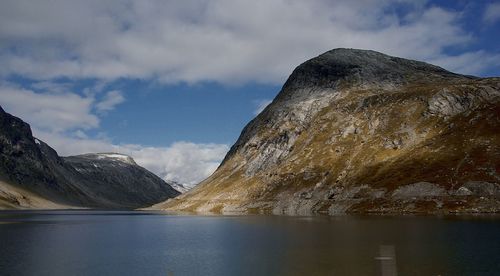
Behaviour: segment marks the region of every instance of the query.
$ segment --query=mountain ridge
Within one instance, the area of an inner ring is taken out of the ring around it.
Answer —
[[[76,156],[60,157],[55,150],[38,138],[33,137],[30,126],[20,119],[7,113],[0,106],[0,182],[0,207],[9,208],[94,208],[133,209],[147,206],[180,194],[167,183],[152,173],[137,165],[131,157],[122,154],[110,153],[85,154]]]
[[[152,207],[161,209],[206,212],[226,212],[305,213],[384,212],[495,212],[499,211],[500,137],[496,130],[500,125],[500,80],[496,78],[480,78],[452,73],[436,66],[421,62],[393,57],[372,51],[347,49],[335,49],[301,64],[292,73],[275,99],[255,118],[247,124],[216,172],[192,190],[175,199]]]

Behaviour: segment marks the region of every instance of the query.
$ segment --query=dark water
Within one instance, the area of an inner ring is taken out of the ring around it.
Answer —
[[[400,275],[500,275],[500,219],[496,217],[465,217],[443,218],[414,217],[304,217],[258,216],[180,216],[141,212],[49,211],[45,212],[0,212],[0,275],[381,275],[383,262],[398,271],[385,270],[386,276],[395,271]],[[381,247],[395,253],[395,259],[382,256]]]

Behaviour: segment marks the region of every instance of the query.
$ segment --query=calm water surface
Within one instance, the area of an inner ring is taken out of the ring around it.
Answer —
[[[390,264],[398,275],[500,275],[500,218],[491,216],[475,217],[357,217],[353,216],[333,217],[233,216],[184,216],[145,212],[68,211],[0,211],[0,275],[381,275],[385,265]],[[394,252],[395,258],[381,256],[381,248]]]

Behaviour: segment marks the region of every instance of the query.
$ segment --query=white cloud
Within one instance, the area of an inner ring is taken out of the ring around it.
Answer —
[[[129,155],[139,164],[167,181],[171,180],[191,186],[196,184],[213,173],[220,163],[229,149],[228,145],[222,144],[199,144],[188,142],[176,142],[167,147],[152,147],[128,144],[120,145],[114,144],[108,140],[104,139],[95,139],[72,137],[58,133],[48,132],[42,131],[35,128],[33,130],[35,136],[46,142],[57,150],[59,154],[64,156],[80,154],[92,152],[116,152]]]
[[[125,99],[121,91],[113,90],[108,92],[107,93],[103,99],[103,100],[96,104],[96,110],[99,112],[106,112],[114,109],[116,105],[117,105],[125,101]]]
[[[86,133],[81,130],[78,130],[74,132],[73,135],[75,137],[82,139],[88,139],[88,137]]]
[[[61,93],[69,91],[71,87],[71,83],[67,82],[61,83],[62,82],[42,81],[38,81],[40,82],[36,82],[31,85],[32,88],[38,91],[42,91],[46,92],[48,91],[54,93]]]
[[[494,54],[496,55],[489,54],[484,51],[478,51],[474,52],[470,52],[455,56],[442,56],[430,61],[433,63],[449,69],[455,72],[460,72],[464,74],[474,74],[478,72],[482,72],[489,68],[500,68],[500,54]]]
[[[131,155],[135,159],[137,163],[147,168],[161,177],[166,180],[171,180],[190,185],[196,184],[214,172],[222,160],[229,149],[228,145],[222,144],[198,144],[187,142],[177,142],[167,147],[160,148],[156,147],[146,147],[134,145],[125,145],[118,148],[120,152]]]
[[[491,24],[496,23],[499,19],[500,21],[500,3],[492,3],[487,6],[486,5],[485,11],[483,15],[483,21],[489,24]]]
[[[113,110],[115,106],[126,100],[121,92],[116,90],[109,91],[105,94],[101,101],[96,102],[94,87],[85,97],[69,91],[71,85],[48,82],[39,82],[32,85],[38,92],[18,86],[11,83],[5,82],[0,84],[0,104],[8,112],[13,113],[38,128],[46,131],[57,132],[63,132],[74,130],[75,135],[81,137],[85,134],[81,131],[99,127],[99,117],[93,113],[93,110],[100,114]]]
[[[10,84],[0,84],[0,103],[6,111],[20,117],[41,129],[58,132],[74,129],[89,129],[98,127],[99,123],[98,117],[91,113],[92,106],[94,99],[90,97],[83,97],[71,92],[50,92],[36,93],[33,91],[15,86]]]
[[[265,99],[261,100],[255,101],[256,106],[256,110],[254,111],[254,115],[257,115],[261,113],[272,101],[273,100],[268,99]]]
[[[292,0],[240,1],[236,0],[150,1],[73,1],[65,0],[27,1],[12,0],[1,2],[0,7],[0,75],[18,74],[37,79],[48,79],[61,77],[78,78],[94,78],[108,80],[123,78],[156,79],[165,82],[183,82],[215,81],[225,83],[237,83],[253,81],[264,83],[282,83],[294,67],[308,58],[337,47],[348,47],[370,49],[405,57],[427,60],[434,60],[439,57],[447,58],[443,49],[452,46],[463,47],[475,39],[460,26],[460,13],[429,5],[424,1],[376,0],[296,1]],[[394,10],[410,10],[405,14],[398,14]],[[491,54],[485,52],[486,59]]]

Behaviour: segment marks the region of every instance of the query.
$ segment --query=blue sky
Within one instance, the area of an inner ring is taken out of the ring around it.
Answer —
[[[213,172],[246,123],[279,92],[282,84],[296,65],[328,50],[339,47],[371,49],[397,56],[427,61],[456,72],[481,76],[500,76],[500,1],[429,1],[381,0],[295,1],[291,0],[251,1],[197,0],[189,1],[1,1],[0,9],[0,104],[7,111],[31,123],[35,135],[50,144],[62,155],[101,151],[116,151],[131,155],[139,163],[165,179],[195,184]]]
[[[179,84],[175,85],[157,85],[149,86],[146,82],[126,82],[121,90],[131,91],[125,102],[120,105],[120,112],[113,112],[107,115],[102,122],[102,126],[115,139],[122,139],[128,143],[144,144],[156,146],[167,145],[179,140],[184,140],[199,143],[219,143],[230,144],[234,143],[244,125],[253,118],[260,102],[266,99],[272,99],[278,92],[280,88],[278,85],[269,85],[249,84],[234,86],[227,86],[216,83],[205,83],[194,85]],[[136,94],[132,91],[141,91]]]

